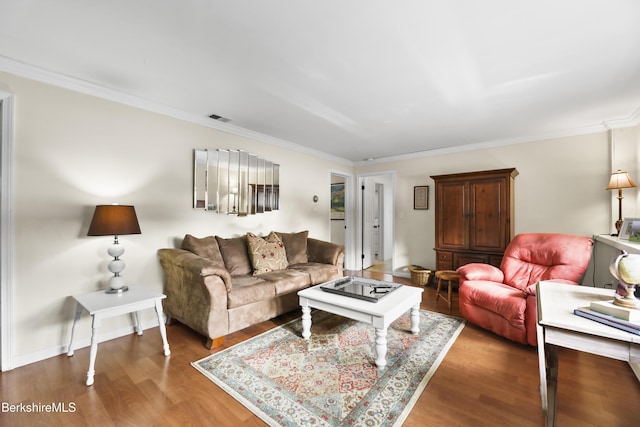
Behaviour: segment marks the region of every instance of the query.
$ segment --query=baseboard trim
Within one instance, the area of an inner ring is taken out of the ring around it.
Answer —
[[[14,358],[11,369],[17,368],[67,353],[68,349],[68,342],[54,347],[23,355]],[[103,333],[98,335],[98,343],[101,343],[135,333],[134,327],[130,326]],[[90,337],[74,340],[74,350],[82,349],[90,346]],[[141,323],[140,327],[143,331],[149,329],[158,327],[158,320]],[[100,352],[98,349],[98,359]],[[161,348],[161,343],[158,347]]]

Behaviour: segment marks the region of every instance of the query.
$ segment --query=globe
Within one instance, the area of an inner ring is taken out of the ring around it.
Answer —
[[[637,299],[635,298],[634,291],[636,285],[640,284],[640,254],[629,254],[623,251],[610,265],[610,270],[614,277],[618,279],[619,283],[616,292],[621,297],[614,300],[614,304],[629,307],[636,308]]]

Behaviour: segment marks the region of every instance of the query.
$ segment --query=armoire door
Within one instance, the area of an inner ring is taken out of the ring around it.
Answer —
[[[469,239],[469,249],[489,252],[504,251],[509,241],[507,226],[507,194],[508,190],[506,178],[500,177],[469,182]]]
[[[467,181],[454,181],[452,182],[444,182],[436,186],[436,197],[438,201],[436,205],[437,212],[436,215],[436,233],[437,239],[436,246],[440,248],[457,249],[464,249],[468,248],[469,242],[469,226],[467,185]]]

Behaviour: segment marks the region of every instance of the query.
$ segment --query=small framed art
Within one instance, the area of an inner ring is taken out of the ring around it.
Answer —
[[[414,186],[414,207],[413,205],[414,210],[428,210],[429,206],[429,186]]]
[[[345,183],[339,183],[337,184],[331,184],[331,220],[345,220]]]
[[[622,239],[636,242],[640,242],[640,218],[624,218],[622,226],[619,233],[619,239]]]

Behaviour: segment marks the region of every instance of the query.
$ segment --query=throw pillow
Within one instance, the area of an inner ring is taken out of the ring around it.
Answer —
[[[247,239],[249,254],[253,265],[254,275],[261,274],[273,271],[285,269],[288,265],[285,247],[283,242],[275,232],[271,232],[265,239],[259,237],[252,233],[247,233]]]
[[[277,232],[278,235],[284,243],[289,265],[296,264],[308,263],[307,246],[308,230],[296,233],[287,233]]]
[[[217,242],[224,261],[224,265],[232,276],[251,274],[251,262],[248,255],[247,240],[245,236],[225,239],[219,236],[215,236]]]
[[[206,258],[211,260],[218,264],[225,265],[216,240],[212,235],[204,238],[198,238],[188,234],[186,234],[182,242],[181,248],[189,251],[203,258]]]

